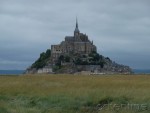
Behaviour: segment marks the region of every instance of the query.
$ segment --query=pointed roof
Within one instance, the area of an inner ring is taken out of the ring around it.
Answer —
[[[78,20],[76,16],[76,27],[74,32],[78,32],[79,33],[80,32],[78,28]]]
[[[76,16],[76,28],[78,28],[78,21]]]

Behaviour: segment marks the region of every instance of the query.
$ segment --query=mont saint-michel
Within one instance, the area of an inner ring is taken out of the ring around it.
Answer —
[[[94,44],[87,35],[80,32],[78,24],[78,20],[76,18],[76,22],[75,29],[73,35],[74,36],[66,36],[64,40],[59,44],[55,45],[51,45],[51,48],[47,49],[47,51],[40,54],[40,56],[26,71],[26,73],[59,73],[78,74],[120,74],[128,74],[132,73],[131,67],[118,64],[113,61],[108,57],[105,57],[97,52],[97,48]]]

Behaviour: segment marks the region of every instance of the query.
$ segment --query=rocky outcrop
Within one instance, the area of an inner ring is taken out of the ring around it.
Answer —
[[[35,63],[30,67],[26,70],[26,74],[32,74],[36,73],[39,74],[44,73],[67,74],[86,74],[131,74],[133,73],[131,68],[128,66],[118,64],[115,62],[114,62],[107,57],[102,56],[97,53],[94,53],[87,56],[84,56],[84,58],[80,55],[71,55],[69,62],[62,59],[62,55],[61,57],[55,65],[54,65],[49,61],[48,61],[44,64],[47,64],[42,68],[38,68],[34,67]],[[63,58],[65,59],[64,55]]]
[[[101,65],[71,65],[69,66],[67,65],[56,71],[56,73],[63,73],[74,74],[78,73],[80,74],[84,73],[88,74],[86,73],[91,74],[131,74],[133,73],[131,68],[128,66],[121,65],[114,62],[108,62],[108,63],[104,65],[104,67],[99,66]]]

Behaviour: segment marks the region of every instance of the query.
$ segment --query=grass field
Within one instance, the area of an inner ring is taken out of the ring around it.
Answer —
[[[73,75],[28,75],[26,76],[0,76],[0,113],[150,113],[150,75],[110,75],[97,76]]]

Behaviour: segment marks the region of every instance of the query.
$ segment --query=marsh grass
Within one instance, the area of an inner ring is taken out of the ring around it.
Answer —
[[[120,105],[123,104],[127,105],[128,103],[135,104],[145,104],[150,106],[150,75],[133,76],[135,75],[118,75],[92,76],[86,75],[88,76],[80,75],[27,75],[25,76],[0,76],[0,113],[102,113],[138,113],[136,112],[143,113],[149,113],[149,110],[135,109],[130,109],[128,110],[126,106],[118,110],[108,108],[108,107],[104,105],[112,104],[116,104]]]

